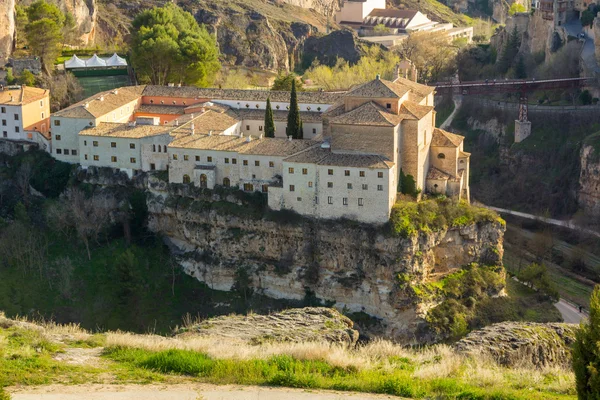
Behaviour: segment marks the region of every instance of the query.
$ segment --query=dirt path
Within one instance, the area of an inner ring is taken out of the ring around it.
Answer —
[[[454,109],[452,112],[444,122],[440,125],[440,129],[447,130],[450,126],[462,103],[462,96],[454,96],[453,95],[452,100],[454,103]]]
[[[7,388],[13,400],[169,400],[173,399],[182,400],[276,400],[280,399],[291,400],[336,400],[351,399],[355,400],[364,399],[399,399],[396,397],[346,392],[261,387],[251,386],[220,386],[204,384],[185,384],[181,385],[79,385],[75,386],[53,385],[37,387]]]

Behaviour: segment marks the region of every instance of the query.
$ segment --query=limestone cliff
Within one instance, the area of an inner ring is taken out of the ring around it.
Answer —
[[[15,0],[0,0],[0,66],[3,66],[8,60],[13,48],[15,27],[15,16],[14,14]]]
[[[282,0],[286,3],[303,8],[308,9],[312,9],[319,13],[319,14],[327,16],[327,15],[331,16],[335,15],[335,12],[339,10],[343,1],[344,0]]]
[[[598,146],[594,146],[593,141],[598,142],[600,138],[595,136],[588,139],[581,149],[579,182],[578,199],[579,206],[590,216],[600,217],[600,153]]]
[[[239,191],[221,193],[196,191],[181,185],[169,185],[151,176],[144,185],[148,188],[149,228],[168,238],[180,264],[186,272],[217,290],[233,290],[243,273],[247,285],[257,292],[272,298],[302,300],[311,295],[348,312],[364,313],[381,320],[383,336],[406,342],[414,342],[428,310],[437,304],[439,299],[417,297],[410,287],[427,283],[470,263],[484,260],[490,264],[501,263],[503,228],[499,223],[483,223],[437,232],[425,233],[406,239],[392,236],[382,227],[358,224],[347,221],[325,221],[300,218],[294,215],[281,214],[257,216],[251,205],[239,199]],[[102,179],[87,177],[89,183],[101,183]]]

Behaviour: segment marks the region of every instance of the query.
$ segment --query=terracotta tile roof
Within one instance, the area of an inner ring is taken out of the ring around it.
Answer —
[[[328,121],[333,124],[356,125],[383,126],[396,126],[401,122],[402,118],[401,116],[391,113],[379,105],[373,102],[368,102],[348,112],[332,118]]]
[[[186,106],[179,106],[157,105],[142,105],[135,111],[141,113],[160,114],[171,115],[184,114]]]
[[[433,135],[432,139],[431,146],[446,147],[459,147],[463,141],[465,137],[448,132],[447,132],[438,128],[434,128]]]
[[[143,92],[143,96],[158,96],[182,98],[202,98],[214,100],[222,100],[255,101],[265,101],[269,96],[272,102],[290,102],[290,93],[286,91],[248,90],[207,88],[198,88],[189,86],[175,87],[148,85]],[[336,102],[343,96],[344,92],[307,91],[297,92],[299,103],[332,104]]]
[[[145,86],[129,86],[111,90],[99,93],[89,98],[68,107],[53,114],[52,116],[72,118],[98,118],[111,112],[130,102],[140,98],[143,90]],[[87,109],[85,106],[87,103]]]
[[[230,135],[191,135],[177,138],[168,147],[175,148],[180,148],[217,151],[236,152],[240,154],[276,156],[283,157],[291,155],[307,149],[316,144],[314,141],[304,140],[290,140],[282,138],[260,138],[253,137],[249,142],[247,137],[234,136]]]
[[[379,155],[372,155],[348,153],[341,153],[333,152],[329,149],[317,146],[308,150],[284,159],[285,162],[309,164],[315,164],[327,166],[334,166],[379,169],[391,169],[395,164]]]
[[[14,88],[10,89],[6,87],[2,90],[0,90],[0,104],[7,105],[23,105],[28,104],[32,102],[37,101],[49,96],[48,90],[34,87],[24,86],[19,86],[18,88]]]
[[[401,106],[401,113],[409,114],[417,118],[417,119],[421,119],[434,109],[434,107],[430,106],[419,105],[413,102],[409,101],[404,101]]]
[[[256,120],[264,120],[265,110],[251,110],[253,109],[245,110],[235,110],[241,119]],[[322,113],[318,112],[300,112],[300,117],[304,123],[311,123],[322,122]],[[276,121],[287,121],[288,111],[278,110],[273,110],[273,119]]]
[[[352,97],[377,98],[402,98],[410,89],[408,86],[381,79],[375,79],[351,89],[346,95]]]
[[[84,129],[78,135],[85,136],[112,137],[119,138],[132,138],[136,139],[153,136],[169,134],[172,129],[172,127],[161,125],[140,125],[130,126],[129,124],[113,123],[106,123],[102,122],[97,126]]]
[[[467,152],[461,151],[459,155],[459,157],[465,157],[467,158],[471,156],[471,153]]]
[[[422,99],[430,94],[435,91],[435,87],[424,85],[410,80],[402,77],[398,77],[394,82],[395,83],[407,87],[412,91],[409,95],[410,100],[419,103]]]
[[[451,180],[452,176],[434,167],[430,167],[426,179],[435,180]]]
[[[173,134],[179,135],[182,134],[192,135],[192,122],[194,126],[194,134],[206,135],[212,131],[215,135],[230,128],[240,122],[240,120],[236,113],[230,110],[225,112],[220,112],[210,109],[201,114],[195,114],[192,121],[192,114],[187,114],[181,117],[188,117],[179,119],[179,126],[173,130]],[[173,122],[169,125],[174,125],[174,120]]]
[[[401,18],[407,18],[412,19],[418,12],[418,10],[404,10],[389,8],[387,9],[373,9],[367,17],[378,17]]]

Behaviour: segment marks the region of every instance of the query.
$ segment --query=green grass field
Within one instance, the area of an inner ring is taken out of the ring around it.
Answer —
[[[89,97],[101,92],[125,86],[129,86],[133,84],[127,75],[119,75],[117,76],[110,76],[88,77],[79,77],[77,78],[84,89],[84,97]]]

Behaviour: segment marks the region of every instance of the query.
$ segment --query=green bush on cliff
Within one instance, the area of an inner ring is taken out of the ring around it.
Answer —
[[[2,387],[0,387],[0,400],[10,400],[11,396],[8,393],[4,391]]]
[[[581,328],[576,335],[576,339],[573,349],[573,367],[576,378],[576,386],[578,398],[582,400],[593,400],[600,399],[600,286],[597,285],[592,293],[590,301],[590,312],[589,323],[582,323]]]
[[[464,201],[458,201],[443,197],[426,200],[418,202],[408,201],[400,201],[396,203],[392,209],[390,220],[391,229],[394,235],[406,238],[417,235],[420,232],[426,232],[439,231],[451,227],[460,227],[481,222],[499,222],[504,224],[504,221],[493,211],[483,208],[473,206]]]

